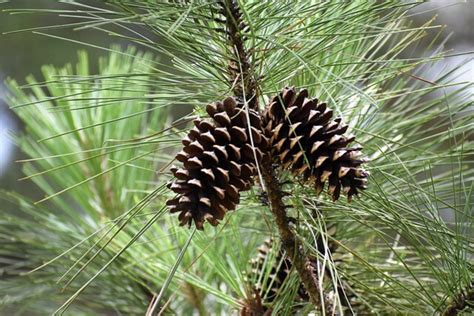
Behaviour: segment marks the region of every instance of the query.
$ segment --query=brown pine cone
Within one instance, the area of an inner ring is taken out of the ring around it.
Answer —
[[[279,291],[283,283],[290,273],[292,265],[290,260],[281,250],[276,253],[274,260],[274,264],[271,268],[268,279],[254,285],[255,290],[263,297],[265,297],[264,302],[269,303],[273,302]],[[274,242],[272,238],[268,238],[258,249],[258,253],[257,257],[251,260],[252,269],[251,274],[257,281],[261,278],[261,274],[264,273],[264,267],[273,246],[274,246]]]
[[[214,226],[218,224],[228,210],[234,210],[239,202],[241,191],[249,190],[253,182],[253,178],[256,173],[256,162],[260,162],[269,142],[262,132],[261,118],[255,110],[245,108],[235,97],[228,97],[223,101],[209,104],[206,109],[212,120],[195,119],[195,126],[182,141],[184,147],[182,151],[177,154],[176,159],[184,164],[182,168],[172,166],[171,171],[177,179],[167,186],[179,195],[166,203],[172,213],[179,212],[180,225],[190,224],[193,220],[198,229],[202,229],[206,220]]]
[[[269,274],[269,278],[253,285],[253,287],[260,296],[265,298],[261,300],[266,304],[273,302],[285,281],[289,275],[292,268],[292,262],[281,248],[274,255],[273,264],[270,269]],[[264,274],[265,264],[268,264],[269,256],[274,246],[275,248],[275,242],[273,238],[267,238],[264,242],[258,249],[258,255],[250,261],[251,267],[250,279],[257,280],[257,281],[261,279],[261,275]],[[328,243],[329,249],[326,249],[326,244],[324,243],[322,238],[317,238],[316,246],[321,253],[323,253],[328,250],[332,253],[336,249],[337,245],[329,239]],[[309,298],[302,284],[301,285],[298,294],[297,301],[308,301]],[[334,236],[336,232],[336,226],[330,226],[327,231],[326,234],[330,236]],[[312,261],[313,268],[317,269],[315,261]],[[301,227],[304,231],[307,227]]]
[[[366,189],[366,181],[369,174],[359,166],[368,160],[359,157],[362,146],[348,147],[348,144],[356,140],[354,135],[343,135],[349,127],[342,123],[341,118],[332,119],[333,111],[327,107],[326,103],[320,103],[316,98],[308,99],[308,92],[305,88],[297,93],[295,88],[286,88],[276,96],[272,98],[265,110],[263,119],[266,132],[269,137],[272,150],[272,159],[284,169],[289,169],[294,175],[299,176],[305,181],[312,181],[318,194],[324,189],[325,181],[329,181],[328,192],[334,201],[338,199],[342,190],[347,196],[349,201],[362,189]]]

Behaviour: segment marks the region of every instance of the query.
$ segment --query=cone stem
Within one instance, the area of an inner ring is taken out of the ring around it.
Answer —
[[[271,162],[264,162],[262,165],[262,173],[266,187],[271,211],[277,224],[281,240],[282,246],[286,253],[291,259],[293,265],[297,271],[302,282],[312,302],[317,308],[322,309],[324,303],[326,314],[332,314],[332,310],[328,313],[326,310],[330,309],[331,304],[326,301],[316,273],[312,269],[310,260],[303,250],[303,246],[300,240],[298,240],[289,226],[289,221],[283,201],[283,195],[280,184],[275,175]]]

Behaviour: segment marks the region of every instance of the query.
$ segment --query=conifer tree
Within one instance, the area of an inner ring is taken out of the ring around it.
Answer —
[[[26,181],[32,181],[45,195],[35,202],[14,192],[1,192],[2,200],[17,205],[17,210],[0,214],[0,255],[3,276],[0,280],[0,312],[30,315],[34,313],[128,315],[295,315],[456,315],[473,311],[473,138],[472,83],[457,82],[458,66],[428,78],[429,71],[450,54],[436,38],[420,53],[410,55],[427,33],[442,32],[431,20],[418,27],[410,23],[410,11],[418,2],[390,1],[124,0],[97,1],[71,0],[61,10],[9,10],[11,14],[28,13],[65,16],[73,20],[67,24],[38,26],[24,31],[68,41],[54,33],[55,29],[90,30],[132,43],[131,47],[102,47],[83,41],[83,46],[108,52],[96,62],[83,51],[65,67],[43,66],[41,78],[28,77],[26,86],[9,79],[9,104],[25,124],[25,132],[15,136],[17,144],[28,157],[22,161]]]

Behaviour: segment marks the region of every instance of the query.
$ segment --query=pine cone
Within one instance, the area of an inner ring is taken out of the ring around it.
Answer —
[[[261,276],[264,274],[265,264],[268,264],[269,256],[274,246],[274,240],[269,237],[258,249],[258,255],[250,261],[251,269],[250,276],[246,281],[259,281],[256,283],[252,284],[254,294],[252,298],[247,298],[244,302],[244,306],[241,311],[241,315],[261,315],[267,312],[271,312],[271,306],[282,287],[292,268],[292,264],[290,260],[281,249],[275,254],[272,260],[268,279],[264,280]],[[345,310],[349,310],[356,311],[362,315],[368,314],[366,307],[360,300],[359,296],[349,284],[343,280],[340,280],[336,290],[343,306]],[[321,238],[318,238],[316,245],[319,252],[323,253],[328,250],[331,254],[334,263],[337,267],[342,264],[344,260],[344,255],[338,252],[338,244],[329,239],[326,245]],[[301,283],[294,303],[302,303],[309,302],[309,297],[303,285]],[[310,258],[309,266],[315,275],[317,275],[318,266],[316,257]],[[335,292],[333,288],[327,294],[327,302],[331,303],[335,303]],[[329,289],[334,285],[331,283],[332,275],[328,265],[326,265],[327,282],[329,279]],[[326,234],[333,237],[336,233],[336,226],[329,226]],[[295,314],[297,314],[298,305],[295,305]],[[251,313],[248,311],[258,311],[258,313]]]
[[[271,302],[276,296],[281,286],[289,274],[292,267],[291,261],[285,254],[281,248],[275,255],[274,264],[271,268],[270,275],[269,273],[270,280],[267,281],[267,284],[257,284],[253,287],[263,295],[268,292],[265,302]],[[251,274],[258,280],[259,276],[263,271],[265,263],[268,259],[268,256],[274,246],[274,242],[273,238],[267,238],[264,242],[258,249],[258,256],[250,261],[252,268]],[[322,253],[328,250],[332,253],[337,248],[337,244],[330,240],[326,243],[324,243],[322,238],[318,238],[316,242],[316,248]],[[302,284],[299,293],[299,300],[304,301],[308,301],[309,298]],[[336,226],[330,226],[327,231],[326,234],[330,236],[334,236],[336,232]],[[266,287],[273,281],[272,288],[266,290]],[[304,225],[299,228],[305,230],[307,229]],[[313,267],[316,267],[315,262]],[[327,245],[329,248],[325,249]]]
[[[262,284],[257,282],[254,287],[256,292],[264,298],[264,303],[270,303],[274,301],[283,283],[290,273],[292,265],[290,260],[280,249],[275,255],[274,264],[271,268],[268,279]],[[272,238],[268,238],[258,249],[258,256],[250,261],[252,268],[251,273],[256,280],[260,279],[264,269],[264,266],[272,249],[274,242]]]
[[[226,212],[235,209],[239,202],[241,192],[249,189],[253,183],[253,177],[256,173],[256,162],[260,162],[269,143],[268,139],[263,135],[260,115],[252,109],[244,109],[242,104],[236,98],[228,97],[222,102],[216,102],[208,105],[206,109],[212,120],[204,120],[198,119],[194,121],[195,126],[182,141],[184,147],[182,151],[177,154],[176,159],[184,164],[182,168],[172,166],[171,171],[177,179],[167,186],[179,195],[167,202],[171,213],[179,212],[180,225],[190,224],[193,220],[198,229],[202,229],[206,220],[214,226],[222,220]]]
[[[366,179],[369,174],[359,166],[368,160],[359,157],[362,148],[358,146],[351,148],[347,145],[355,140],[355,135],[344,135],[348,128],[339,117],[332,120],[333,111],[327,107],[326,103],[321,103],[316,99],[309,99],[307,90],[303,89],[298,94],[294,88],[286,88],[271,100],[265,110],[263,119],[266,132],[272,147],[272,157],[282,168],[291,170],[294,175],[301,176],[304,181],[311,180],[314,184],[317,194],[324,190],[325,181],[329,181],[328,192],[334,201],[338,199],[342,190],[347,196],[349,201],[362,189],[366,189]]]

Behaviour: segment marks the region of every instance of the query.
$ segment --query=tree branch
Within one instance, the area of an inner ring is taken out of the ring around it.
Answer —
[[[313,304],[318,308],[322,309],[322,305],[321,296],[323,300],[325,309],[326,310],[330,309],[331,304],[327,302],[319,285],[317,274],[313,269],[310,258],[304,253],[302,243],[298,240],[293,232],[290,228],[288,218],[283,200],[283,194],[279,183],[275,175],[270,161],[264,161],[262,164],[262,173],[266,187],[271,211],[277,224],[283,248],[291,259],[293,265],[297,271],[302,282]]]
[[[316,308],[322,309],[323,302],[325,309],[330,309],[331,304],[327,302],[319,285],[319,281],[309,258],[305,255],[302,244],[295,236],[289,227],[288,219],[283,201],[283,194],[279,183],[276,177],[271,163],[271,159],[263,159],[261,166],[261,170],[269,201],[271,211],[277,224],[283,248],[291,259],[294,266],[312,302]],[[221,0],[220,3],[222,9],[221,13],[225,16],[227,34],[234,60],[230,60],[229,64],[230,80],[232,81],[233,93],[238,97],[244,98],[248,103],[250,108],[258,109],[257,83],[251,72],[251,65],[244,44],[244,39],[242,35],[245,25],[241,18],[241,12],[237,0]]]
[[[251,109],[257,109],[258,107],[257,84],[252,72],[251,66],[248,55],[244,45],[244,38],[243,34],[246,27],[245,23],[242,20],[242,14],[236,0],[222,0],[220,3],[222,7],[221,13],[225,16],[226,28],[226,33],[231,47],[230,48],[233,57],[229,62],[229,77],[233,90],[234,96],[245,97]]]

